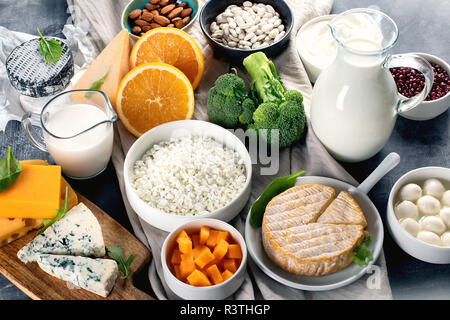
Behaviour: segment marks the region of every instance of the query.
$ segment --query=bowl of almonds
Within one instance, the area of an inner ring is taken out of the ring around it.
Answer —
[[[146,32],[152,29],[160,27],[172,27],[185,30],[193,23],[197,16],[199,11],[198,9],[199,5],[197,0],[133,0],[124,8],[122,15],[122,27],[128,30],[132,39],[136,41]]]

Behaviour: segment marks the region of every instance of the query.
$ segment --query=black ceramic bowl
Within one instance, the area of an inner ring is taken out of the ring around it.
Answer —
[[[258,49],[241,49],[228,47],[214,40],[210,34],[210,25],[220,13],[224,12],[227,7],[233,4],[241,6],[245,0],[210,0],[205,4],[201,10],[199,19],[201,28],[211,46],[213,47],[215,56],[219,58],[223,57],[228,60],[235,62],[240,62],[249,55],[255,52],[262,51],[271,59],[281,53],[287,47],[290,37],[291,31],[293,27],[293,14],[288,4],[283,0],[254,0],[253,3],[257,3],[270,4],[279,14],[282,21],[285,26],[286,33],[278,42],[266,47]]]

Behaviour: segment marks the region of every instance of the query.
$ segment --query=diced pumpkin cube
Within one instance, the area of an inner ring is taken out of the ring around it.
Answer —
[[[181,260],[181,261],[188,260],[193,260],[194,258],[193,259],[193,254],[192,252],[188,252],[190,253],[180,254]]]
[[[199,239],[200,244],[205,245],[210,235],[210,227],[206,226],[201,226],[200,230]]]
[[[209,236],[207,240],[206,245],[211,248],[215,247],[218,241],[217,236],[218,238],[219,231],[217,230],[211,229],[209,235]]]
[[[195,270],[195,265],[193,260],[182,260],[179,266],[180,268],[180,274],[181,278],[185,278]]]
[[[208,249],[209,251],[209,248],[208,247],[204,245],[201,245],[197,247],[194,247],[192,252],[194,260],[195,259],[200,255],[200,254],[203,250]]]
[[[179,279],[181,279],[182,278],[180,270],[180,265],[174,265],[174,267],[173,265],[174,269],[175,277]]]
[[[227,258],[234,259],[242,259],[242,252],[239,244],[230,244],[228,247]]]
[[[229,237],[229,232],[227,231],[219,231],[217,235],[217,243],[222,239],[227,241]]]
[[[176,239],[177,243],[179,239],[184,238],[190,239],[190,238],[186,231],[184,230],[180,231],[180,232],[177,237]]]
[[[227,253],[229,245],[227,241],[223,239],[220,239],[218,243],[215,248],[214,247],[213,253],[217,260],[221,260]]]
[[[209,248],[205,248],[197,257],[194,261],[197,266],[201,269],[203,268],[209,263],[215,259],[215,257],[211,252]]]
[[[202,272],[196,269],[187,277],[187,279],[188,283],[194,286],[207,286],[211,285],[211,283],[206,275]]]
[[[187,253],[192,252],[192,242],[190,238],[188,237],[178,237],[177,240],[178,246],[179,244],[179,249],[181,253]]]
[[[181,260],[180,252],[178,248],[175,248],[172,253],[171,259],[171,263],[174,265],[180,264]]]
[[[227,269],[227,271],[226,269],[223,273],[222,271],[222,275],[223,281],[225,281],[231,277],[232,277],[234,273]]]
[[[193,244],[193,248],[195,248],[201,246],[199,237],[200,238],[199,234],[193,234],[192,236],[191,234],[191,239]]]
[[[224,259],[223,262],[223,268],[232,272],[232,273],[236,272],[237,268],[237,264],[235,259]]]
[[[206,269],[207,273],[213,284],[218,284],[222,282],[223,282],[222,274],[221,273],[216,264],[214,264]]]

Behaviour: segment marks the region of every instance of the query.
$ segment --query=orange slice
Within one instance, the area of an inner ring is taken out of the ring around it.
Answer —
[[[204,60],[200,48],[193,38],[183,31],[176,28],[163,28],[152,29],[144,34],[136,43],[133,48],[130,57],[130,69],[144,63],[153,62],[160,62],[169,64],[178,68],[185,74],[190,81],[194,90],[196,89],[202,78],[204,71]]]
[[[183,72],[170,65],[156,62],[143,64],[131,70],[122,80],[117,93],[117,112],[119,117],[126,128],[134,135],[138,137],[152,128],[165,123],[177,120],[191,120],[194,110],[194,93],[190,82]]]

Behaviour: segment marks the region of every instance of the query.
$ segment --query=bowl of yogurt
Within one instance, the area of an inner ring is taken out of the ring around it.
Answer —
[[[387,210],[388,229],[393,238],[402,249],[413,257],[426,262],[440,264],[450,264],[450,169],[442,167],[425,167],[410,171],[401,177],[394,185],[390,193]]]
[[[368,39],[376,43],[383,41],[382,36],[378,27],[365,14],[359,14],[345,15],[341,16],[332,14],[320,16],[310,20],[301,27],[296,36],[296,46],[298,53],[307,72],[309,78],[312,83],[316,81],[322,70],[328,67],[335,59],[337,52],[337,44],[331,33],[329,24],[333,21],[333,26],[338,33],[352,39]],[[339,16],[339,20],[334,18]]]

